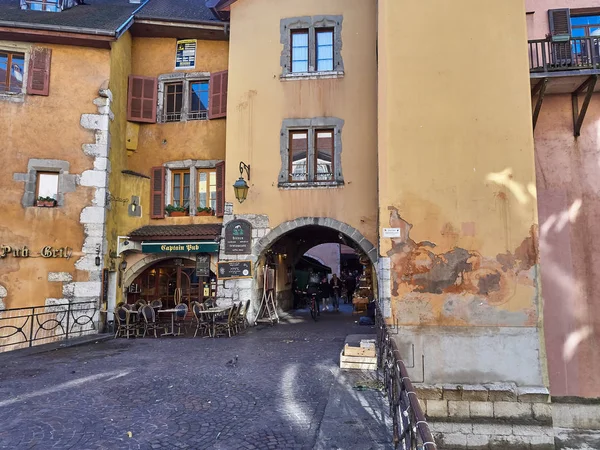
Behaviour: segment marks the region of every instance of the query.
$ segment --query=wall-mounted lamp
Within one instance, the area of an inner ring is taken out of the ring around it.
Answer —
[[[247,192],[248,194],[249,187],[246,181],[243,177],[243,173],[245,169],[248,180],[250,180],[250,166],[245,164],[244,162],[240,162],[239,167],[240,174],[240,178],[235,182],[233,186],[236,199],[241,203],[243,203],[247,197]]]
[[[123,261],[119,264],[119,268],[121,272],[125,271],[125,270],[127,267],[127,262],[125,261]]]
[[[101,248],[99,243],[97,246],[96,244],[96,251],[95,264],[98,268],[101,264],[101,260],[100,255]]]
[[[132,214],[135,213],[138,205],[137,203],[137,199],[134,197],[131,204],[130,205],[130,210]]]

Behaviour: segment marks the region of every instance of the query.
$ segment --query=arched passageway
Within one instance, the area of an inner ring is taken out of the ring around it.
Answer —
[[[254,245],[252,254],[255,268],[255,276],[252,302],[254,311],[258,319],[264,317],[263,298],[266,290],[273,288],[273,296],[278,309],[286,311],[299,306],[297,297],[293,292],[303,288],[308,279],[308,272],[318,274],[321,278],[326,277],[330,280],[335,270],[322,270],[322,264],[313,259],[315,267],[311,270],[305,256],[308,251],[320,245],[329,244],[340,251],[342,247],[353,250],[356,254],[356,260],[360,262],[360,270],[343,270],[341,265],[336,266],[337,276],[343,275],[345,280],[351,276],[362,278],[357,284],[361,284],[362,289],[361,293],[370,299],[377,298],[377,277],[376,273],[377,251],[373,244],[357,230],[343,223],[332,219],[314,218],[303,218],[282,224],[271,231]],[[303,270],[296,270],[300,262]],[[269,286],[269,278],[274,281]]]

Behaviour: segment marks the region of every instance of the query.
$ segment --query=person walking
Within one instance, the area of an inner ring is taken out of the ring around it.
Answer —
[[[329,299],[331,295],[330,288],[330,286],[326,274],[321,280],[320,286],[320,290],[323,307],[324,311],[329,309]]]
[[[339,301],[341,293],[342,285],[341,280],[334,273],[330,282],[330,294],[332,301],[332,306],[335,311],[339,311]]]
[[[356,289],[356,277],[352,274],[350,274],[346,279],[346,288],[347,292],[346,303],[352,303],[352,301],[353,295]]]

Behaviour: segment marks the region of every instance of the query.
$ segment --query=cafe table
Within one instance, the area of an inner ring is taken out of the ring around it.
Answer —
[[[206,314],[210,323],[212,331],[212,337],[216,337],[216,330],[215,315],[226,312],[230,310],[232,306],[226,307],[215,307],[204,310],[197,311],[198,314]]]
[[[170,313],[171,315],[171,331],[161,334],[161,338],[163,336],[177,336],[174,332],[174,320],[176,313],[181,311],[175,308],[171,308],[173,309],[164,309],[157,311],[160,313]]]

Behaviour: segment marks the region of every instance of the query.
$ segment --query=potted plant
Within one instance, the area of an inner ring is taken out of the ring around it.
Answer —
[[[203,208],[204,207],[198,207],[197,210],[197,215],[200,216],[210,216],[214,215],[214,212],[212,208],[211,207],[207,207]]]
[[[56,200],[52,197],[47,197],[39,196],[36,201],[36,206],[39,207],[55,207],[56,205]]]
[[[167,205],[165,209],[167,213],[168,213],[170,217],[178,217],[187,216],[189,213],[189,209],[183,206],[171,205]]]

